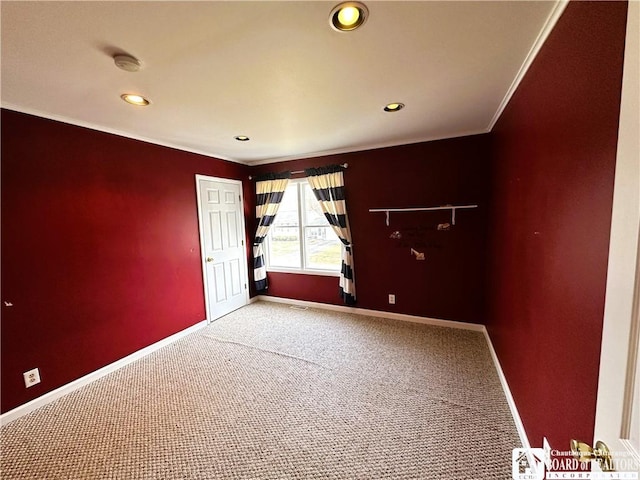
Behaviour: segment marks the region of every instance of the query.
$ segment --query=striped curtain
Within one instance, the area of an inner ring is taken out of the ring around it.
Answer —
[[[343,244],[341,272],[339,287],[340,296],[347,305],[353,305],[356,301],[356,296],[353,266],[352,240],[345,203],[345,192],[343,176],[343,167],[337,165],[311,169],[306,169],[305,174],[316,198],[319,202],[327,220]]]
[[[267,174],[256,178],[256,220],[257,226],[253,246],[254,268],[254,281],[257,292],[267,290],[268,286],[266,271],[266,263],[264,257],[263,241],[268,233],[269,229],[275,218],[291,175],[289,171],[281,174]]]

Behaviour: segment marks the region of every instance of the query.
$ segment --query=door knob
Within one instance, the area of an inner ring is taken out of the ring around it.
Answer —
[[[601,441],[597,441],[594,448],[583,442],[573,439],[571,441],[571,450],[575,457],[581,462],[587,462],[595,460],[599,463],[602,471],[605,472],[613,471],[613,463],[610,451],[606,444]]]
[[[210,263],[214,261],[215,260],[211,257],[207,257],[206,260],[206,262]]]

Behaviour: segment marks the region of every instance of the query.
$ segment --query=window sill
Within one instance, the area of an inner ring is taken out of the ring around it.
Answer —
[[[319,276],[327,276],[340,277],[340,272],[336,271],[319,270],[305,269],[307,270],[293,269],[279,268],[271,267],[267,267],[267,272],[279,273],[296,274],[308,275]]]

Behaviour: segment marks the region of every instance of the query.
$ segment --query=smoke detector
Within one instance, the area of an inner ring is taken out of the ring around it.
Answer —
[[[141,66],[140,61],[133,57],[129,55],[123,54],[118,54],[113,57],[116,66],[121,69],[130,72],[136,72],[140,70]]]

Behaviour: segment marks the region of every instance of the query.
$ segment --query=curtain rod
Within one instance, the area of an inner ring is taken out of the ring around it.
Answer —
[[[304,170],[299,170],[297,171],[292,171],[289,173],[294,174],[304,173]],[[348,163],[343,163],[345,164],[340,164],[338,165],[346,169],[348,168]],[[253,179],[253,176],[248,176],[249,180]]]

